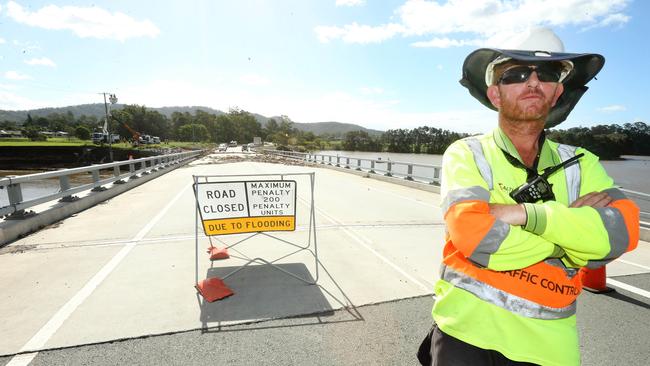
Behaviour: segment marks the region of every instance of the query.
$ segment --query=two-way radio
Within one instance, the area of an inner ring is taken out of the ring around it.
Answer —
[[[552,191],[552,185],[548,182],[547,178],[558,170],[565,167],[577,160],[585,154],[581,153],[555,166],[545,169],[541,175],[537,175],[527,180],[527,182],[510,192],[510,197],[514,199],[517,203],[534,203],[540,200],[544,201],[555,200],[555,197]]]

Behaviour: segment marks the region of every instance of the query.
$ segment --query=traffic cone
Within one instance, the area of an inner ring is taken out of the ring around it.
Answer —
[[[599,294],[614,291],[614,290],[606,286],[606,266],[593,269],[587,268],[581,268],[581,279],[584,289],[590,292]]]
[[[220,278],[215,277],[211,278],[208,278],[204,280],[197,283],[195,287],[205,300],[209,302],[213,302],[224,298],[233,295],[234,293]]]

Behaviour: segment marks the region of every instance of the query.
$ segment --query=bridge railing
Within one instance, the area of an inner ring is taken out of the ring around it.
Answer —
[[[374,174],[382,174],[385,176],[394,177],[412,181],[418,181],[440,186],[440,176],[441,166],[388,160],[374,159],[368,159],[335,155],[317,154],[275,150],[263,150],[267,154],[309,162],[363,171]]]
[[[440,166],[375,159],[366,159],[336,155],[318,154],[305,153],[276,150],[263,150],[264,153],[303,161],[340,167],[401,178],[408,180],[415,180],[436,185],[440,185]],[[650,213],[647,208],[650,207],[650,194],[626,189],[621,189],[641,206],[641,227],[650,229]]]
[[[0,217],[7,215],[6,219],[21,219],[27,217],[31,214],[24,210],[40,204],[58,199],[62,202],[71,202],[78,199],[74,194],[87,190],[96,191],[102,191],[107,189],[105,186],[111,183],[116,184],[123,184],[128,179],[136,179],[141,175],[145,175],[186,161],[200,155],[203,151],[191,151],[143,158],[127,160],[48,172],[17,176],[11,176],[0,178],[0,189],[7,189],[8,204],[0,208]],[[37,185],[46,181],[51,181],[58,178],[59,189],[54,193],[44,194],[34,198],[24,199],[24,186],[29,185]],[[75,186],[71,186],[71,176],[86,173],[91,175],[92,182]]]

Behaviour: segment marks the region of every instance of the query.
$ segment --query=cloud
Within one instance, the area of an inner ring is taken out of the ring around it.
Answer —
[[[101,8],[95,7],[85,7],[48,5],[32,12],[15,2],[11,1],[7,4],[6,14],[18,23],[46,29],[60,30],[67,29],[73,31],[78,37],[86,38],[112,39],[122,41],[136,37],[156,37],[161,31],[149,20],[138,21],[123,13],[117,12],[112,13]]]
[[[12,71],[6,71],[4,75],[6,79],[13,80],[27,80],[32,79],[32,77],[28,75],[19,73],[20,72]]]
[[[601,27],[626,24],[631,17],[623,13],[630,0],[538,0],[516,1],[494,0],[479,1],[469,0],[430,1],[420,0],[408,0],[393,12],[400,21],[385,25],[376,26],[353,23],[342,26],[330,26],[322,25],[314,28],[320,42],[329,42],[338,38],[347,43],[378,43],[397,36],[408,37],[434,37],[428,41],[417,41],[411,44],[415,47],[455,47],[469,45],[487,46],[492,45],[499,46],[498,42],[531,27],[539,26],[558,27],[564,26]],[[469,34],[471,39],[466,39]]]
[[[483,41],[477,39],[475,40],[461,40],[446,38],[437,38],[437,37],[427,41],[415,42],[411,44],[412,46],[422,48],[428,47],[441,48],[457,47],[466,45],[479,46],[483,44]]]
[[[336,6],[346,6],[350,7],[355,6],[360,6],[365,4],[365,0],[336,0]]]
[[[602,107],[597,109],[598,111],[608,113],[625,111],[627,110],[625,106],[621,105],[609,105],[611,106]]]
[[[0,44],[5,44],[6,42],[6,40],[1,37],[0,38]]]
[[[608,16],[596,24],[595,24],[582,28],[581,31],[586,31],[595,28],[601,28],[611,26],[617,26],[621,27],[628,22],[631,18],[625,14],[619,13],[615,13],[617,14],[612,14]]]
[[[43,66],[56,67],[56,65],[53,61],[48,58],[44,57],[40,57],[42,58],[33,58],[29,60],[24,61],[26,64],[31,65],[38,65]]]
[[[43,107],[45,106],[44,104],[34,100],[27,98],[25,98],[12,92],[0,90],[0,109],[5,110],[24,110]]]
[[[379,26],[358,25],[356,22],[342,27],[332,26],[319,26],[314,29],[319,39],[322,43],[327,43],[331,40],[340,38],[346,43],[357,43],[361,44],[374,43],[379,43],[393,37],[397,34],[404,32],[403,25],[391,23]]]
[[[270,84],[270,80],[262,76],[255,74],[246,74],[241,76],[239,80],[244,84],[252,86],[265,86]]]

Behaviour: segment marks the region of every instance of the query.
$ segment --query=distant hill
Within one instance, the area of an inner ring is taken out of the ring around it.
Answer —
[[[337,135],[343,135],[348,132],[361,130],[366,132],[372,136],[382,135],[383,131],[368,129],[355,124],[336,122],[327,122],[305,123],[294,122],[294,127],[305,132],[311,132],[317,135],[321,135],[325,133]]]
[[[155,110],[162,114],[166,115],[169,119],[171,117],[172,113],[177,112],[183,113],[187,112],[194,115],[197,110],[201,110],[205,112],[219,116],[220,115],[225,114],[225,112],[211,108],[207,107],[195,106],[172,106],[174,107],[169,107],[151,108],[147,107],[148,109]]]
[[[34,118],[41,117],[45,117],[50,114],[54,113],[65,114],[69,111],[76,117],[83,115],[94,116],[99,118],[105,116],[105,109],[104,104],[100,103],[94,104],[85,104],[65,107],[51,108],[45,108],[29,110],[11,111],[0,110],[0,121],[7,121],[16,122],[21,125],[27,118],[28,113]],[[120,109],[124,106],[121,104],[116,104],[111,106],[111,109]]]
[[[30,114],[32,118],[45,117],[53,113],[65,114],[70,112],[76,117],[83,115],[94,116],[100,119],[104,117],[105,113],[104,103],[96,103],[94,104],[85,104],[65,107],[51,108],[46,108],[18,111],[0,110],[0,121],[9,121],[21,124],[27,119],[27,115]],[[336,136],[342,136],[346,133],[352,131],[365,131],[374,136],[380,135],[383,131],[368,129],[355,124],[335,122],[322,122],[308,123],[294,122],[294,127],[299,130],[307,132],[311,132],[317,135],[328,134]],[[225,114],[226,112],[208,107],[198,106],[172,106],[174,107],[146,108],[157,111],[169,118],[175,112],[188,113],[193,114],[198,110],[202,110],[208,113],[219,115]],[[279,122],[282,118],[278,116],[268,117],[256,113],[250,112],[263,127],[272,118]],[[123,108],[123,104],[116,104],[109,107],[113,110],[117,110]]]

